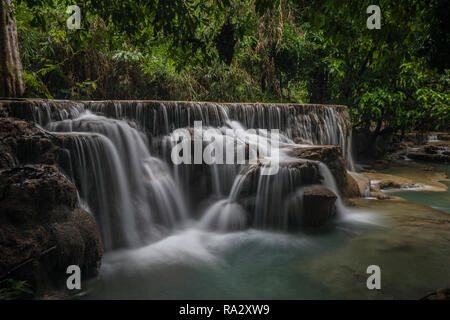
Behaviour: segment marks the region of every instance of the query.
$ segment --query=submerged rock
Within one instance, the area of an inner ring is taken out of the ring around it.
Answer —
[[[77,194],[74,186],[55,166],[43,165],[31,165],[0,170],[0,209],[0,277],[28,281],[39,297],[45,289],[59,287],[65,284],[66,275],[66,268],[73,264],[80,266],[82,273],[82,278],[87,279],[97,274],[102,254],[102,246],[98,228],[94,219],[90,214],[78,207]]]
[[[403,185],[398,182],[390,180],[383,180],[381,181],[380,181],[378,186],[380,190],[381,189],[398,189],[402,187],[402,186]]]
[[[370,196],[379,200],[387,200],[391,198],[386,194],[381,191],[381,190],[374,186],[371,186],[370,189]]]

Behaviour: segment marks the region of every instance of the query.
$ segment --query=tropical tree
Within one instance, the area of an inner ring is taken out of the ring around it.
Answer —
[[[0,5],[0,97],[17,97],[22,95],[25,89],[23,77],[23,73],[22,64],[20,58],[16,22],[12,13],[13,11],[13,0],[1,0]]]

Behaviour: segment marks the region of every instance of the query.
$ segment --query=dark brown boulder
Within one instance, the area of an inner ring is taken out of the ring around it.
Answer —
[[[35,163],[46,164],[55,164],[59,162],[60,158],[65,156],[65,152],[59,145],[60,138],[50,134],[37,127],[34,123],[13,118],[8,117],[6,118],[0,118],[0,168],[11,168],[21,164],[31,164]]]
[[[285,183],[279,186],[282,190],[282,194],[287,194],[292,192],[297,188],[304,185],[320,183],[321,177],[319,172],[318,163],[314,161],[303,161],[295,160],[297,161],[280,163],[278,170],[274,175],[261,176],[261,171],[264,166],[260,163],[249,165],[243,169],[241,173],[247,176],[243,185],[240,189],[240,197],[243,198],[252,197],[257,194],[258,185],[263,178],[269,183],[277,183],[284,181]]]
[[[55,166],[43,165],[27,166],[0,170],[0,248],[0,278],[13,278],[17,280],[26,280],[33,288],[38,296],[46,289],[62,287],[66,278],[66,268],[72,264],[79,265],[82,271],[82,277],[86,279],[96,275],[102,255],[102,248],[99,231],[94,219],[90,214],[78,207],[76,190],[74,186]]]
[[[326,224],[336,213],[335,204],[337,197],[331,190],[324,186],[320,185],[310,185],[300,189],[289,199],[288,204],[289,228],[294,229],[301,226],[312,227],[317,227]]]
[[[310,147],[300,147],[292,150],[292,154],[299,158],[320,161],[327,165],[334,177],[338,188],[341,195],[347,198],[361,196],[357,182],[347,173],[345,162],[342,156],[341,149],[339,146],[312,146]]]

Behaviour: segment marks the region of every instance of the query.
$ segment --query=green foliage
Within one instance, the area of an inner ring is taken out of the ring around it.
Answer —
[[[33,294],[33,293],[26,281],[20,281],[8,278],[4,280],[0,281],[0,300],[13,300],[20,299],[21,297]]]
[[[45,84],[40,81],[35,74],[30,74],[25,71],[23,75],[26,88],[25,96],[35,98],[40,98],[44,97],[48,99],[52,99],[53,97],[49,91]]]
[[[374,136],[412,130],[449,130],[449,96],[448,35],[443,14],[444,0],[424,1],[420,0],[404,1],[309,0],[295,1],[242,0],[159,0],[150,2],[141,0],[77,1],[82,13],[82,30],[67,30],[65,7],[74,1],[58,0],[34,0],[15,4],[21,54],[29,96],[81,99],[146,99],[333,103],[348,105],[355,126]],[[382,29],[367,30],[365,9],[371,4],[380,4],[382,15]]]
[[[425,54],[424,48],[435,50],[435,46],[442,46],[442,42],[430,42],[431,38],[435,39],[435,32],[442,34],[444,26],[440,15],[436,13],[436,7],[442,7],[443,1],[390,1],[384,0],[374,1],[312,1],[306,15],[312,19],[314,31],[321,32],[327,37],[323,47],[333,48],[323,60],[331,62],[326,69],[328,83],[326,87],[331,93],[327,102],[344,104],[350,107],[354,124],[372,134],[374,138],[381,134],[390,134],[399,131],[403,133],[409,130],[448,130],[450,121],[448,117],[449,103],[448,70],[448,63],[439,62],[439,68],[433,68],[437,65],[433,59],[437,52]],[[382,26],[380,30],[367,30],[366,25],[367,15],[363,14],[369,4],[379,4],[382,14]]]

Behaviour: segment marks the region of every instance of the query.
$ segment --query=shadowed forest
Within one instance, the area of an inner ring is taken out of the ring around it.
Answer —
[[[444,0],[422,1],[374,1],[381,6],[381,29],[369,30],[366,25],[368,1],[303,0],[299,1],[229,0],[199,1],[78,1],[81,11],[81,29],[68,30],[66,8],[72,1],[53,0],[49,1],[17,1],[15,11],[27,97],[78,99],[140,99],[245,102],[284,102],[342,104],[349,107],[354,127],[370,134],[374,140],[380,135],[402,134],[409,131],[445,130],[450,122],[449,99],[449,40],[448,9]]]

